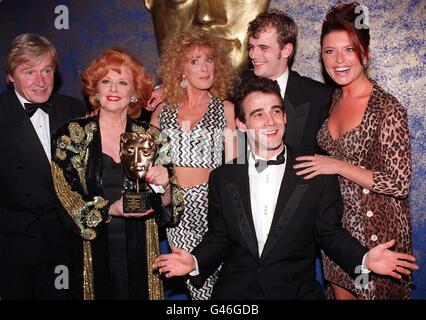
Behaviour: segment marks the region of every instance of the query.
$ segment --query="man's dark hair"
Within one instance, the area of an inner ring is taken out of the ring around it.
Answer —
[[[280,100],[283,106],[283,102],[279,86],[277,81],[266,78],[260,77],[252,77],[247,83],[240,86],[240,89],[237,93],[235,97],[235,117],[245,124],[245,114],[243,106],[243,103],[246,97],[252,93],[257,92],[276,95]]]
[[[257,39],[260,33],[270,26],[276,29],[278,36],[278,42],[281,49],[288,43],[292,44],[294,48],[294,52],[296,48],[298,29],[296,24],[294,20],[282,11],[274,9],[272,9],[267,12],[260,13],[256,18],[249,23],[248,32],[248,36]]]

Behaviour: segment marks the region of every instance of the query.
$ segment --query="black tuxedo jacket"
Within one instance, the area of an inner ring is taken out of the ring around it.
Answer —
[[[15,94],[14,89],[0,95],[0,146],[2,155],[0,157],[0,260],[2,264],[8,263],[12,265],[31,265],[43,262],[53,262],[65,254],[64,249],[66,242],[64,230],[58,214],[58,210],[63,210],[57,198],[53,185],[50,164],[31,122]],[[57,94],[53,94],[50,99],[52,106],[52,110],[49,116],[51,134],[65,121],[85,115],[85,108],[82,102],[74,98]]]
[[[333,88],[307,77],[301,76],[296,72],[289,70],[289,76],[285,94],[284,95],[284,107],[287,117],[286,132],[284,138],[285,143],[294,150],[295,155],[306,155],[321,152],[316,142],[316,136],[324,121],[328,116],[331,96]],[[236,90],[239,90],[251,77],[256,77],[253,71],[249,70],[243,73],[241,84]],[[231,102],[236,98],[230,98]]]
[[[226,164],[216,169],[211,173],[209,181],[209,194],[208,231],[204,236],[202,241],[192,252],[197,259],[200,272],[198,276],[190,277],[193,284],[199,286],[223,262],[218,281],[213,290],[212,299],[323,299],[324,295],[320,286],[315,277],[316,243],[350,274],[355,276],[355,267],[362,264],[362,257],[368,251],[343,228],[340,223],[343,209],[337,178],[331,175],[323,175],[307,181],[295,174],[293,153],[288,149],[288,159],[270,231],[262,253],[259,258],[257,240],[253,222],[250,198],[248,164]]]

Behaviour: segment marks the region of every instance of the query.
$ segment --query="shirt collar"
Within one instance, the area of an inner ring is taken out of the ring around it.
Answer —
[[[30,102],[20,95],[16,90],[15,88],[15,93],[23,108],[25,109],[25,103],[30,103]]]
[[[286,88],[288,82],[289,74],[289,68],[287,67],[286,71],[280,76],[275,80],[278,82],[281,92],[282,97],[284,97]]]
[[[277,153],[277,154],[272,157],[268,159],[261,157],[257,155],[252,151],[250,143],[246,143],[248,144],[247,148],[249,157],[248,155],[249,161],[254,163],[254,161],[259,159],[260,160],[276,160],[278,155],[280,154],[285,147],[285,145],[282,146]],[[284,152],[287,153],[287,151]]]

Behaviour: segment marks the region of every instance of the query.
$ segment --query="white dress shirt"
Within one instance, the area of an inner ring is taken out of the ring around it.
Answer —
[[[49,115],[41,109],[39,108],[30,119],[33,126],[42,145],[49,162],[51,161],[51,143],[50,130]],[[24,103],[31,103],[14,90],[23,108],[25,109]]]
[[[274,214],[278,196],[285,170],[286,164],[286,160],[283,164],[277,165],[269,165],[264,170],[259,173],[255,167],[255,159],[263,159],[250,152],[251,156],[249,156],[249,177],[250,195],[252,214],[255,230],[258,244],[259,258],[261,255],[270,231],[272,221]],[[285,150],[285,156],[287,160],[287,150]],[[276,157],[267,160],[276,160]]]
[[[248,157],[249,163],[249,180],[252,215],[258,244],[258,252],[260,257],[269,234],[280,188],[285,171],[287,160],[287,148],[285,151],[285,163],[278,165],[273,165],[267,166],[260,174],[255,167],[255,159],[263,159],[250,153],[252,155]],[[195,263],[195,267],[193,271],[188,274],[191,276],[195,276],[199,275],[199,271],[198,262],[195,256],[192,256]],[[370,271],[365,265],[365,261],[367,254],[362,257],[361,273],[369,273]],[[268,160],[275,160],[277,157],[274,157]]]
[[[285,160],[283,164],[277,165],[268,165],[260,174],[255,167],[255,160],[260,159],[267,160],[260,157],[256,156],[250,151],[249,152],[250,156],[248,156],[250,197],[253,220],[258,244],[259,257],[260,257],[267,239],[270,230],[278,196],[285,170],[287,159],[287,148],[285,151]],[[195,269],[188,274],[191,276],[195,276],[199,275],[198,261],[194,255]],[[269,160],[276,160],[277,156],[267,159]],[[248,151],[250,149],[250,145],[248,145]],[[282,149],[276,154],[278,155],[282,150]]]
[[[286,89],[288,81],[289,75],[289,69],[287,68],[285,72],[275,80],[278,82],[280,89],[282,98],[284,99]]]

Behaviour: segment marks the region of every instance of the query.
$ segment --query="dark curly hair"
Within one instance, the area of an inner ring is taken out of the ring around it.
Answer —
[[[295,52],[298,32],[298,28],[294,20],[283,12],[278,10],[273,9],[263,13],[261,13],[253,20],[249,23],[248,32],[248,36],[257,39],[260,33],[266,28],[270,27],[274,27],[277,31],[278,36],[278,40],[281,50],[286,44],[291,43],[294,48],[293,53]]]
[[[243,106],[243,103],[247,96],[254,92],[276,95],[280,100],[283,107],[283,102],[281,94],[279,85],[276,80],[272,80],[267,78],[261,77],[252,77],[249,81],[241,86],[235,97],[235,117],[245,124],[245,114]]]

